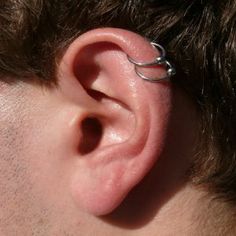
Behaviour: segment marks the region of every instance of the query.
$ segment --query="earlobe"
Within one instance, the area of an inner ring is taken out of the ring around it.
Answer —
[[[71,44],[64,56],[60,65],[61,86],[65,88],[66,92],[88,110],[86,114],[90,123],[80,123],[79,128],[83,130],[83,134],[78,142],[79,149],[77,153],[77,157],[74,161],[75,170],[71,174],[71,183],[70,187],[73,199],[79,207],[95,215],[102,215],[110,213],[120,204],[131,189],[141,181],[161,155],[165,142],[165,138],[169,122],[169,116],[171,109],[171,85],[167,83],[151,84],[140,79],[135,72],[133,64],[128,60],[127,55],[138,61],[149,61],[158,56],[158,52],[147,41],[137,34],[119,29],[105,28],[90,31],[81,36]],[[163,74],[163,68],[150,69],[146,72],[156,76]],[[76,86],[81,94],[72,96],[76,91]]]

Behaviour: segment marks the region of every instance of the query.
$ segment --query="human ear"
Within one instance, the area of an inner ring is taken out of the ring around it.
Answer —
[[[114,210],[123,200],[131,190],[135,186],[145,177],[161,155],[165,143],[171,108],[171,95],[172,90],[170,82],[151,83],[143,80],[135,74],[134,65],[127,59],[127,55],[137,61],[149,61],[158,56],[159,52],[153,48],[149,42],[137,34],[126,30],[111,28],[103,28],[89,31],[79,37],[68,47],[59,64],[58,75],[58,82],[63,93],[82,109],[74,121],[76,125],[70,126],[73,142],[77,143],[76,157],[71,157],[73,167],[71,171],[70,186],[71,195],[77,206],[94,215],[105,215]],[[145,69],[145,73],[161,77],[165,71],[162,67]]]

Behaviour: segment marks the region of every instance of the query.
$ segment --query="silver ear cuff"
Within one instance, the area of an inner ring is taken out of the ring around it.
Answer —
[[[172,64],[166,59],[166,52],[164,48],[160,45],[156,43],[152,42],[151,43],[151,44],[154,48],[159,50],[161,54],[160,56],[155,58],[153,61],[147,62],[138,62],[131,58],[127,55],[128,60],[133,64],[135,65],[135,71],[138,76],[143,79],[152,82],[159,82],[164,80],[168,80],[177,73],[176,72],[176,71]],[[142,68],[154,66],[159,66],[157,65],[162,65],[166,68],[167,72],[167,74],[165,77],[161,78],[150,78],[146,76],[138,70],[138,68]]]

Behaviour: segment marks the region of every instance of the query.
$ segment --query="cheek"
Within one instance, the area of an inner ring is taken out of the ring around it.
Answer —
[[[70,190],[71,173],[73,173],[75,168],[73,164],[77,156],[77,134],[71,135],[72,130],[74,130],[76,116],[74,107],[68,106],[67,101],[63,101],[56,93],[44,91],[39,88],[29,88],[28,90],[24,86],[24,97],[17,94],[11,95],[13,102],[8,101],[6,106],[0,102],[5,115],[0,117],[0,187],[1,191],[0,198],[0,228],[9,224],[9,229],[18,228],[24,228],[28,235],[32,235],[32,232],[28,233],[30,229],[51,228],[47,231],[53,230],[54,227],[66,227],[66,222],[70,222],[77,221],[78,215],[76,209],[71,200]],[[13,235],[11,230],[4,235]],[[61,221],[65,224],[56,224]],[[76,217],[67,218],[68,215]]]
[[[63,200],[64,194],[54,194],[63,190],[63,169],[60,161],[56,161],[61,157],[61,150],[56,150],[56,144],[58,144],[58,137],[54,134],[57,129],[53,128],[53,124],[55,125],[53,118],[50,114],[50,107],[57,107],[46,103],[45,95],[44,97],[41,92],[33,91],[31,95],[26,89],[23,97],[16,93],[0,97],[1,116],[0,117],[0,208],[0,230],[5,229],[4,235],[13,235],[13,232],[26,232],[30,234],[29,229],[33,229],[46,228],[50,227],[51,212],[57,212],[53,207],[58,206],[55,200],[55,196]]]
[[[0,197],[8,199],[13,198],[13,194],[14,192],[18,193],[18,189],[24,184],[25,178],[22,176],[25,176],[27,170],[25,161],[24,156],[22,153],[25,149],[24,145],[23,132],[24,128],[23,115],[23,108],[20,104],[21,96],[16,104],[12,102],[9,94],[4,95],[6,96],[1,96],[0,99],[1,114],[0,121],[0,150],[1,148],[0,157],[0,181],[1,193]]]
[[[1,192],[0,197],[0,228],[5,230],[3,235],[13,235],[13,232],[18,232],[18,228],[27,228],[32,224],[33,218],[31,217],[33,213],[39,215],[41,210],[34,205],[35,199],[34,195],[32,192],[32,183],[30,178],[31,168],[28,161],[30,157],[27,155],[29,147],[25,139],[27,135],[26,130],[29,130],[30,124],[27,119],[27,111],[23,97],[17,95],[20,94],[10,94],[0,98],[1,115],[0,120],[0,188]]]

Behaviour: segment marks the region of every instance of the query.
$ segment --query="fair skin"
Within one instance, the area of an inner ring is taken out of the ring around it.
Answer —
[[[152,59],[158,53],[143,38],[131,32],[107,28],[92,31],[80,37],[71,44],[59,62],[57,77],[58,86],[46,87],[34,82],[19,82],[11,84],[0,82],[0,102],[1,106],[0,129],[0,190],[0,235],[6,236],[17,235],[56,235],[60,236],[89,235],[131,235],[197,235],[202,230],[202,235],[209,235],[213,225],[206,222],[206,209],[210,200],[204,191],[192,186],[186,178],[185,174],[191,163],[194,151],[198,118],[193,105],[184,93],[167,82],[154,84],[142,81],[134,72],[133,66],[126,58],[127,54],[138,60],[144,61]],[[160,76],[165,72],[163,68],[147,69],[145,73]],[[204,222],[205,226],[204,230],[198,227]]]

